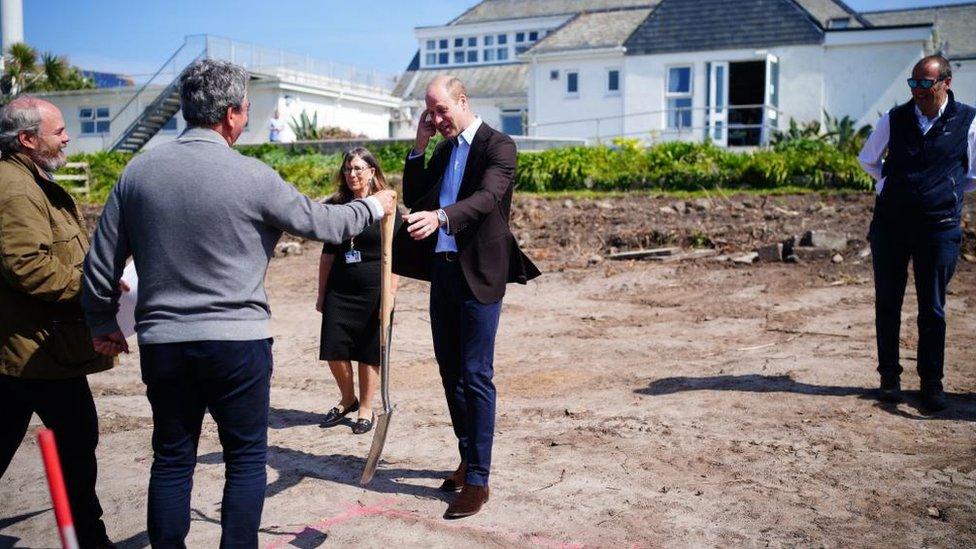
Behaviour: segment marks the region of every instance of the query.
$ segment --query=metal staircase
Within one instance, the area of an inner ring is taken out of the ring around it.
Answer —
[[[206,36],[188,36],[183,44],[163,65],[133,96],[126,104],[111,120],[110,128],[122,127],[125,129],[111,134],[111,151],[137,152],[164,127],[167,123],[180,109],[179,88],[179,76],[185,67],[197,60],[207,56],[207,43]]]
[[[395,84],[395,77],[310,57],[208,35],[186,36],[184,43],[111,119],[110,132],[103,137],[103,147],[112,151],[137,152],[164,127],[179,110],[179,77],[182,71],[193,62],[205,58],[226,60],[244,67],[250,72],[252,78],[273,78],[302,85],[329,86],[344,90],[365,91],[385,94],[391,92]]]

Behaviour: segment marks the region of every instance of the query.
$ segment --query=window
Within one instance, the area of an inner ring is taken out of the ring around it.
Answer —
[[[508,135],[524,135],[524,123],[523,125],[525,111],[517,109],[507,109],[501,111],[500,118],[502,132]]]
[[[467,62],[470,63],[477,63],[478,59],[478,50],[468,50],[466,56],[467,54]]]
[[[177,131],[177,115],[175,114],[161,127],[161,131]]]
[[[456,64],[460,64],[464,63],[465,59],[465,55],[463,51],[455,51],[454,54],[454,63]]]
[[[575,71],[566,73],[567,81],[566,91],[568,95],[577,96],[579,92],[578,72]]]
[[[110,129],[110,109],[107,107],[84,107],[79,110],[79,117],[81,124],[81,135],[95,135],[109,133]]]
[[[692,124],[692,68],[688,65],[678,67],[669,67],[666,92],[667,104],[667,127],[673,129],[690,128]]]
[[[441,49],[447,49],[448,45],[448,40],[446,39],[441,39],[438,44],[438,48]]]
[[[427,65],[433,65],[437,64],[437,54],[435,53],[427,53],[425,59],[426,66]]]
[[[497,60],[500,61],[504,61],[508,59],[508,49],[506,48],[498,48],[497,51]]]
[[[830,29],[842,29],[850,27],[850,18],[848,17],[829,18],[827,28]]]
[[[610,69],[612,70],[608,70],[608,75],[607,88],[608,92],[619,92],[619,70],[615,69]]]
[[[427,40],[426,43],[426,49],[429,50],[434,50],[436,46],[436,41],[434,40]]]
[[[559,71],[557,70],[551,70],[550,73],[550,80],[554,81],[559,79]]]
[[[485,46],[490,46],[494,45],[494,35],[488,35],[483,37],[483,42]]]
[[[467,43],[468,47],[476,47],[477,45],[477,37],[470,37],[467,39]]]
[[[533,42],[537,40],[538,40],[538,33],[537,31],[533,31],[528,34],[528,39]]]
[[[455,38],[454,41],[454,47],[457,48],[463,47],[464,43],[464,39],[462,38]]]
[[[507,34],[501,34],[497,36],[497,41],[498,45],[503,45],[507,44]]]
[[[485,49],[483,52],[483,60],[486,62],[491,62],[495,61],[495,53],[496,53],[494,49]]]
[[[445,65],[449,63],[449,55],[447,52],[443,52],[438,54],[438,64],[443,64]]]
[[[516,46],[515,51],[516,55],[522,54],[526,51],[532,47],[528,45],[519,45],[521,46]]]
[[[523,32],[520,32],[516,33],[515,41],[516,43],[520,43],[525,41],[525,33]]]

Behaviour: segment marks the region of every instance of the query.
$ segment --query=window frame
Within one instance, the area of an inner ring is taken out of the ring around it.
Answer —
[[[579,69],[565,69],[565,80],[564,93],[566,98],[577,99],[580,97],[580,73]],[[574,76],[575,78],[575,91],[570,91],[570,83]]]
[[[621,71],[619,67],[608,67],[606,70],[606,95],[614,97],[621,95],[622,91],[621,88]],[[611,75],[616,72],[616,88],[610,88],[611,80]]]
[[[78,106],[79,136],[83,137],[107,135],[111,133],[111,108],[108,106],[97,105],[95,106]],[[91,124],[91,131],[85,132],[85,124]],[[83,116],[84,111],[91,111],[87,117]],[[104,116],[100,115],[99,111],[104,110]],[[99,128],[105,128],[100,130]]]
[[[667,65],[665,69],[664,95],[665,109],[665,130],[692,130],[694,122],[694,64],[686,63]],[[688,69],[688,91],[670,92],[671,73],[672,69]],[[677,107],[677,101],[688,99],[688,107]],[[688,125],[679,122],[685,115],[687,111]],[[677,124],[672,125],[672,113]]]

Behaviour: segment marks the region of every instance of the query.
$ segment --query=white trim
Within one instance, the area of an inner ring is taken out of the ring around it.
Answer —
[[[877,44],[897,42],[924,42],[930,40],[934,31],[930,24],[925,26],[901,28],[871,28],[860,30],[826,30],[824,41],[824,47],[855,45]]]
[[[542,31],[560,26],[576,14],[564,14],[552,16],[523,18],[480,22],[464,24],[421,27],[414,27],[414,34],[419,39],[435,38],[447,35],[466,34],[483,34],[504,32],[513,33],[517,31],[530,31],[537,30]]]
[[[625,54],[627,49],[623,46],[612,46],[614,47],[569,49],[565,50],[535,53],[531,49],[517,56],[520,59],[527,60],[531,59],[544,60],[569,59],[587,59],[611,57],[617,57]]]

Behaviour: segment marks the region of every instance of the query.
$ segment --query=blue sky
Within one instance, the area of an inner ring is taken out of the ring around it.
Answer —
[[[25,40],[39,50],[68,56],[72,63],[83,68],[133,74],[152,73],[181,45],[185,35],[207,33],[394,74],[405,68],[417,48],[413,27],[444,24],[479,0],[278,0],[273,2],[249,0],[24,0]],[[952,0],[846,0],[856,10],[871,10],[958,3]]]

